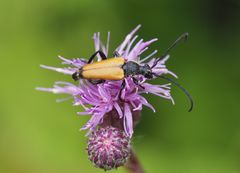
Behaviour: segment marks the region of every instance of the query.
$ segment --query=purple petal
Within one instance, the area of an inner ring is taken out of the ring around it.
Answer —
[[[154,111],[152,112],[156,112],[153,106],[149,103],[147,101],[144,97],[140,96],[141,100],[140,98],[142,104],[152,109]]]
[[[117,102],[113,102],[115,103],[113,104],[119,115],[119,118],[122,118],[123,117],[123,113],[121,109],[121,108]]]
[[[123,54],[123,50],[130,41],[133,36],[141,26],[142,25],[139,25],[125,37],[125,39],[120,46],[116,49],[121,56]]]
[[[124,105],[124,129],[126,133],[129,137],[131,137],[133,133],[133,123],[132,114],[129,106],[126,102]]]
[[[156,49],[155,51],[154,51],[149,55],[140,61],[141,64],[143,62],[150,58],[158,52]]]
[[[124,57],[128,57],[127,56],[129,53],[131,47],[134,42],[138,37],[138,35],[136,35],[131,41],[128,45],[127,49],[124,51]]]
[[[41,68],[43,68],[51,70],[62,73],[70,75],[71,75],[77,70],[74,68],[66,68],[68,69],[64,68],[58,68],[44,65],[40,65]]]
[[[102,114],[93,114],[91,118],[80,130],[85,130],[89,128],[96,127],[103,117],[104,115],[104,113],[100,113]]]
[[[98,89],[99,93],[104,101],[110,101],[108,100],[112,98],[110,96],[104,88],[99,86]]]

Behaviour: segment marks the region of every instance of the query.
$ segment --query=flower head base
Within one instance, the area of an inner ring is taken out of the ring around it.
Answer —
[[[85,110],[84,112],[78,112],[79,115],[91,115],[91,118],[85,126],[81,128],[82,130],[89,129],[89,133],[97,129],[98,125],[102,124],[105,115],[113,110],[116,111],[123,124],[124,130],[127,136],[131,137],[133,133],[133,112],[142,110],[143,105],[148,107],[155,111],[151,104],[141,95],[144,93],[150,93],[172,101],[174,103],[170,93],[170,84],[158,85],[147,83],[148,79],[141,75],[135,77],[141,85],[141,87],[134,82],[132,77],[126,77],[122,80],[118,81],[112,81],[108,80],[101,84],[95,85],[84,79],[80,79],[78,84],[74,84],[66,82],[56,82],[53,88],[38,88],[38,90],[46,91],[58,94],[59,93],[65,93],[70,95],[73,97],[75,106],[81,105]],[[156,54],[156,50],[151,53],[147,56],[142,58],[142,53],[148,49],[148,46],[157,40],[156,38],[145,42],[141,38],[134,46],[134,43],[138,37],[134,35],[140,27],[139,24],[131,33],[127,35],[123,42],[112,52],[117,51],[121,57],[124,57],[125,61],[134,61],[141,65],[144,63],[152,67],[157,57],[153,58],[152,57]],[[65,65],[69,65],[71,67],[64,68],[48,67],[50,66],[41,65],[41,67],[66,74],[71,75],[87,63],[85,59],[77,58],[72,60],[61,57],[59,57]],[[169,74],[175,77],[177,76],[166,68],[165,63],[169,57],[168,54],[157,62],[152,69],[153,73],[159,76],[165,74]],[[106,45],[103,44],[100,39],[100,33],[98,33],[93,36],[96,51],[102,50],[107,57],[108,55],[110,35],[108,32],[108,40]],[[124,79],[127,86],[121,91],[121,101],[119,98],[119,92]],[[150,58],[152,58],[149,62],[145,62]]]
[[[89,136],[87,149],[89,158],[94,164],[97,167],[101,168],[105,170],[110,170],[118,167],[124,165],[128,158],[130,154],[130,139],[123,131],[118,128],[108,126],[99,129],[95,131]]]

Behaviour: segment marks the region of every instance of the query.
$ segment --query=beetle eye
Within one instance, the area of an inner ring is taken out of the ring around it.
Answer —
[[[149,65],[148,64],[144,64],[144,67],[147,69],[151,69]]]
[[[152,73],[150,71],[143,76],[146,77],[148,79],[149,79],[153,78]]]

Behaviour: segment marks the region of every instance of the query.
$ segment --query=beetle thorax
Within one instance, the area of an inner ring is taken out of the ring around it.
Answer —
[[[125,63],[122,68],[123,68],[124,72],[124,74],[127,78],[127,76],[142,75],[147,78],[152,78],[152,71],[149,65],[146,64],[142,66],[137,63],[132,61],[129,61]]]
[[[127,76],[131,76],[140,74],[140,65],[138,63],[131,61],[129,61],[125,63],[122,68],[123,68],[124,72],[124,74],[127,78]]]

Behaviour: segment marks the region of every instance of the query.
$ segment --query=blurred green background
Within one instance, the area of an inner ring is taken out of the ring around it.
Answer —
[[[240,173],[240,90],[240,2],[236,0],[200,0],[196,1],[184,0],[163,0],[159,1],[127,0],[116,1],[112,0],[71,0],[65,1],[49,0],[0,0],[0,56],[1,60],[0,73],[1,77],[0,94],[0,173],[97,173],[103,171],[93,167],[87,158],[85,132],[79,132],[79,128],[87,121],[89,117],[77,117],[76,112],[82,108],[71,107],[71,101],[56,104],[55,99],[66,96],[39,92],[35,90],[36,86],[51,87],[55,80],[71,81],[70,77],[39,68],[39,64],[59,66],[61,61],[56,56],[61,55],[68,58],[79,57],[87,57],[94,52],[92,37],[94,32],[101,31],[102,39],[106,41],[107,31],[111,31],[111,50],[113,50],[136,25],[143,24],[138,35],[146,40],[156,37],[160,40],[152,45],[151,50],[158,49],[160,55],[180,33],[188,31],[190,36],[187,42],[178,46],[171,54],[171,58],[167,63],[168,67],[180,77],[178,82],[185,86],[192,95],[196,103],[193,112],[187,113],[188,103],[183,93],[178,88],[173,87],[172,92],[176,103],[174,107],[169,101],[153,96],[146,96],[158,111],[154,114],[149,108],[144,109],[141,121],[135,130],[133,145],[147,173]],[[115,172],[124,173],[125,169],[121,168]],[[161,80],[157,80],[152,83],[161,83]]]

